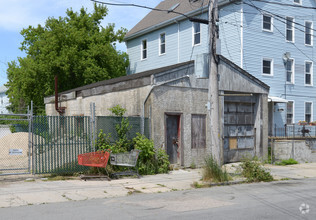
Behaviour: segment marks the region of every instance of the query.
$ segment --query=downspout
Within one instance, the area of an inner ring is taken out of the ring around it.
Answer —
[[[178,25],[178,48],[177,52],[178,56],[178,61],[176,62],[180,63],[180,21],[179,23],[176,19],[175,21]]]
[[[243,61],[244,63],[243,58],[244,54],[243,47],[243,0],[241,2],[241,27],[240,27],[241,29],[240,36],[241,34],[240,38],[241,40],[240,44],[241,50],[241,66],[242,70],[244,68],[243,65]]]
[[[141,134],[144,135],[144,129],[145,123],[144,119],[145,115],[145,105],[148,99],[151,94],[151,93],[155,87],[158,87],[174,81],[175,81],[185,78],[190,78],[189,74],[175,79],[170,80],[158,85],[152,84],[152,85],[149,92],[148,93],[143,103],[142,109],[141,124]]]

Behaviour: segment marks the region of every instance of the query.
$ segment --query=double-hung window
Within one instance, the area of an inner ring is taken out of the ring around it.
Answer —
[[[287,106],[287,124],[292,124],[294,121],[294,102],[292,101],[288,101]]]
[[[166,53],[166,38],[165,40],[166,36],[165,33],[161,33],[163,34],[160,34],[159,41],[159,55],[162,55]]]
[[[262,20],[263,24],[262,22],[262,27],[264,31],[268,31],[271,32],[273,31],[272,16],[264,14]]]
[[[312,36],[312,22],[306,21],[305,24],[305,45],[311,46],[312,44],[313,39]]]
[[[294,60],[292,59],[288,59],[287,63],[286,64],[286,82],[288,83],[292,83],[293,85],[294,81]]]
[[[294,42],[294,18],[290,17],[286,17],[286,40],[290,42]]]
[[[142,60],[147,59],[147,40],[142,40],[141,51],[141,56]]]
[[[264,75],[268,75],[272,76],[273,74],[273,61],[272,59],[264,58],[262,61],[262,74]]]
[[[305,64],[305,85],[311,86],[312,84],[313,86],[313,63],[310,61],[306,61]]]
[[[201,32],[200,23],[194,22],[193,25],[193,45],[197,45],[201,43]]]
[[[305,102],[305,121],[309,123],[310,122],[312,121],[312,102]]]

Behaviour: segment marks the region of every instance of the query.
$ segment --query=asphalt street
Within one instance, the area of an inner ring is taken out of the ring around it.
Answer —
[[[267,183],[242,184],[238,185],[222,186],[207,188],[149,194],[135,192],[129,196],[121,197],[88,200],[84,201],[74,201],[37,205],[33,205],[5,208],[0,209],[0,219],[52,219],[57,220],[68,219],[115,219],[119,220],[134,219],[179,219],[183,220],[188,219],[287,219],[316,219],[316,178],[305,178],[303,179],[286,180]]]

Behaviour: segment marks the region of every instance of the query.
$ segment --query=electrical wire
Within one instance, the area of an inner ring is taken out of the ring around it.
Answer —
[[[266,10],[262,9],[258,7],[245,2],[243,3],[249,6],[258,10],[259,11],[264,12],[264,14],[269,15],[273,15],[270,17],[272,17],[277,20],[285,24],[288,24],[286,23],[287,21],[286,16],[285,18],[280,15],[276,14]],[[316,31],[315,29],[307,27],[306,26],[301,24],[294,21],[291,22],[294,24],[296,24],[305,28],[307,28],[312,31]],[[294,28],[304,33],[305,33],[305,30],[303,30],[299,28],[294,26]],[[313,34],[310,35],[314,36]]]
[[[277,2],[274,2],[262,0],[254,0],[252,1],[260,2],[264,3],[273,4],[284,6],[294,7],[308,9],[316,9],[316,7],[305,6],[296,4],[289,4]]]
[[[310,60],[314,62],[316,62],[311,58],[299,48],[297,47],[295,43],[291,42],[288,42],[292,45],[306,57]],[[259,14],[260,12],[263,16],[263,13],[259,10],[261,9],[254,5],[254,3],[250,0],[248,0],[253,6],[255,9],[259,11]],[[286,36],[282,33],[284,32],[281,32],[272,22],[273,27],[286,39]]]
[[[96,0],[90,0],[90,1],[101,4],[115,6],[122,6],[127,7],[125,6],[131,7],[135,7],[149,9],[155,11],[165,12],[179,14],[177,15],[181,15],[189,19],[190,17],[184,14],[173,10],[169,10],[154,8],[142,5],[135,4],[123,3],[114,3],[104,2]]]

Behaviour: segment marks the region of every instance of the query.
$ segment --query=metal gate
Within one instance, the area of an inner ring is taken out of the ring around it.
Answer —
[[[28,111],[28,114],[0,114],[0,175],[8,175],[27,174],[31,173],[32,148],[31,139],[31,127],[32,115],[31,111]]]
[[[93,151],[92,146],[94,146],[93,139],[93,132],[91,124],[91,118],[87,116],[34,116],[33,119],[32,131],[33,155],[33,164],[34,174],[55,173],[70,173],[83,171],[87,169],[86,167],[78,165],[78,155],[84,153]]]

